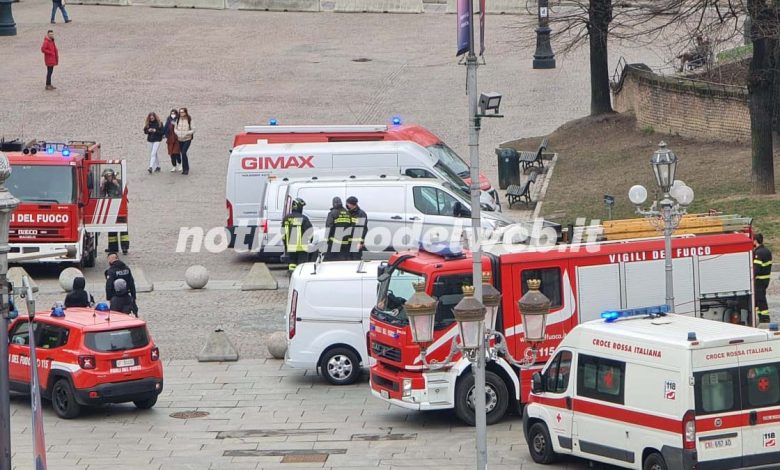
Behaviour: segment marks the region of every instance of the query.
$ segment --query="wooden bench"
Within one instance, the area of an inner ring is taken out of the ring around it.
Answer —
[[[543,161],[542,157],[544,152],[548,146],[548,137],[544,137],[541,142],[536,152],[532,152],[526,151],[519,152],[519,160],[522,166],[524,171],[531,167],[537,165],[541,168],[543,168]]]
[[[531,189],[531,185],[535,183],[538,173],[537,171],[532,171],[529,176],[528,179],[524,185],[509,185],[507,189],[506,196],[510,209],[514,203],[521,202],[530,207],[531,199],[530,193]]]

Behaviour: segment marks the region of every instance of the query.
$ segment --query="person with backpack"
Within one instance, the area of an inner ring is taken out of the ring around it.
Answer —
[[[138,308],[134,298],[130,295],[126,281],[124,279],[118,278],[113,282],[114,294],[110,301],[110,310],[123,313],[130,315],[131,314],[138,317]]]

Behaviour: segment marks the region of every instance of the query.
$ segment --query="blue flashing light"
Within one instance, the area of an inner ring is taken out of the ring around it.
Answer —
[[[65,146],[64,146],[62,150],[62,155],[63,157],[67,157],[70,156],[71,153],[69,147]]]
[[[272,126],[276,126],[278,123],[277,119],[273,118],[272,117],[269,121],[269,125]]]
[[[109,310],[109,306],[105,303],[101,302],[96,305],[95,308],[96,311],[104,312],[108,312]]]
[[[50,316],[53,317],[64,317],[65,313],[64,308],[57,306],[59,307],[53,307]]]
[[[395,125],[401,125],[402,123],[400,116],[394,116],[392,119],[392,124]]]
[[[439,241],[429,242],[419,241],[419,249],[431,253],[437,254],[444,257],[446,259],[455,259],[464,257],[463,248],[460,243],[447,241]]]
[[[55,150],[54,146],[47,146],[46,151],[49,154],[54,154]]]
[[[601,317],[607,322],[613,322],[621,318],[625,318],[641,316],[661,316],[669,313],[670,309],[668,305],[664,304],[662,305],[636,308],[619,310],[609,310],[601,313]]]

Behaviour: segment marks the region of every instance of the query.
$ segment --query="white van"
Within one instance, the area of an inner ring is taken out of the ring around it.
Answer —
[[[469,198],[468,188],[461,177],[456,174],[427,149],[414,142],[400,141],[365,142],[332,142],[277,144],[249,144],[236,146],[231,152],[226,179],[226,205],[228,213],[226,228],[230,236],[229,247],[245,247],[260,248],[268,228],[266,215],[263,210],[269,182],[286,178],[335,177],[394,175],[404,175],[416,178],[441,180],[450,184],[451,190],[459,193],[464,200]],[[493,211],[498,208],[492,196],[485,194],[482,203],[483,210]]]
[[[536,463],[552,463],[559,454],[568,454],[625,468],[649,470],[719,470],[745,468],[777,468],[780,459],[780,331],[771,331],[680,315],[639,315],[653,308],[603,313],[605,318],[632,317],[613,321],[596,320],[578,325],[566,336],[541,373],[534,373],[529,401],[524,410],[523,423],[530,454]]]
[[[298,266],[291,275],[285,321],[288,326],[288,346],[284,362],[289,366],[295,368],[318,369],[330,384],[341,385],[354,383],[360,377],[361,367],[369,367],[369,355],[367,351],[367,334],[369,330],[370,313],[376,302],[377,294],[377,280],[379,261],[344,261],[342,262],[304,263]]]
[[[274,192],[265,199],[275,201],[276,205],[263,207],[267,216],[268,238],[266,244],[266,251],[282,251],[281,219],[292,199],[301,198],[306,202],[303,212],[315,227],[323,228],[334,197],[340,197],[344,203],[349,196],[356,196],[359,205],[368,215],[368,231],[365,243],[368,250],[381,251],[390,249],[417,248],[421,240],[447,240],[460,241],[463,229],[470,230],[471,222],[470,202],[448,184],[432,179],[423,179],[400,176],[362,178],[293,180],[288,182],[286,192],[283,188],[284,182],[268,185]],[[486,229],[493,230],[511,225],[512,221],[500,212],[481,212],[482,226]]]

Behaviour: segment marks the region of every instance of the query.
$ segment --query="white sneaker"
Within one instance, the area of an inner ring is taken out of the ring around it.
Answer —
[[[177,167],[175,166],[171,168],[170,172],[175,172],[177,171]]]

